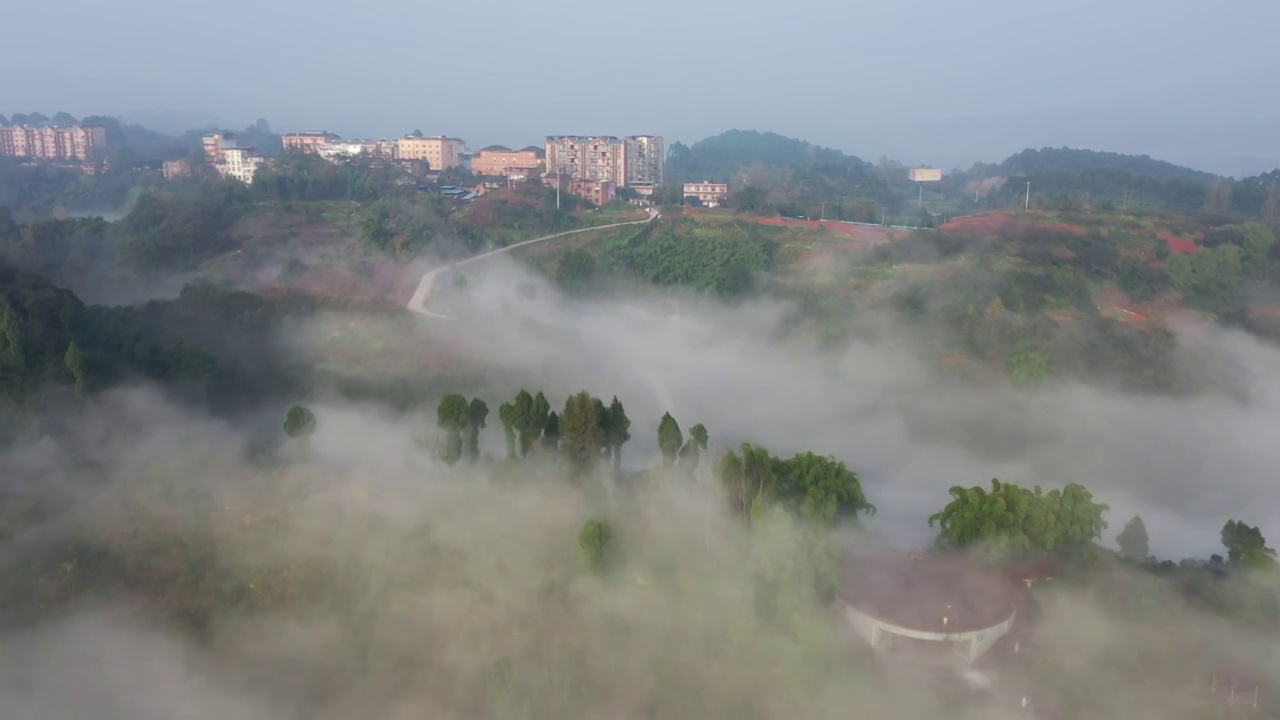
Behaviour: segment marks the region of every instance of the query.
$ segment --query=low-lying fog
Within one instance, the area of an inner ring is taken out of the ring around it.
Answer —
[[[834,455],[861,473],[866,492],[880,511],[873,526],[898,540],[918,546],[930,537],[925,518],[946,503],[949,486],[985,484],[992,478],[1051,488],[1078,481],[1111,506],[1107,543],[1132,514],[1142,514],[1151,535],[1153,553],[1176,558],[1219,552],[1222,523],[1233,517],[1267,529],[1280,526],[1280,489],[1270,473],[1280,460],[1280,445],[1266,439],[1280,419],[1280,351],[1241,332],[1212,327],[1189,327],[1178,335],[1179,352],[1202,373],[1220,376],[1234,391],[1178,399],[1118,392],[1115,388],[1074,382],[1051,384],[1028,398],[997,387],[961,386],[938,375],[921,357],[918,337],[885,318],[867,317],[876,339],[832,351],[791,328],[793,318],[782,305],[767,301],[735,306],[646,295],[631,301],[578,301],[560,296],[545,282],[502,258],[466,269],[467,289],[477,316],[454,331],[467,356],[498,373],[537,380],[556,406],[569,393],[583,388],[606,398],[616,393],[628,405],[633,437],[626,454],[633,467],[655,463],[657,418],[668,409],[685,427],[701,421],[708,427],[715,456],[747,440],[784,454],[807,450]],[[522,282],[536,287],[537,296],[529,301],[512,290]],[[487,432],[488,448],[501,451],[501,431]],[[504,398],[487,398],[492,408]]]
[[[41,625],[0,634],[0,704],[4,717],[113,720],[334,718],[833,718],[850,716],[929,720],[964,716],[919,678],[874,675],[839,626],[800,590],[812,584],[794,527],[762,523],[750,532],[727,516],[703,462],[701,483],[666,482],[635,498],[608,485],[575,485],[538,463],[445,469],[423,443],[434,426],[434,407],[408,417],[324,397],[304,398],[320,420],[310,444],[282,447],[283,464],[250,459],[265,427],[193,415],[151,388],[106,392],[55,436],[35,435],[0,455],[7,500],[40,497],[46,517],[0,546],[6,606],[43,608]],[[1278,452],[1265,438],[1277,411],[1277,352],[1235,333],[1203,328],[1179,338],[1200,363],[1213,357],[1249,389],[1247,401],[1210,395],[1180,400],[1130,396],[1078,384],[1051,386],[1031,397],[952,384],[918,359],[916,339],[884,323],[874,340],[831,352],[793,329],[786,308],[765,302],[732,307],[650,296],[628,301],[569,301],[509,264],[469,272],[468,291],[487,316],[459,322],[410,318],[513,392],[520,383],[546,392],[557,409],[573,390],[623,398],[634,426],[624,456],[631,467],[657,465],[657,418],[668,409],[685,425],[707,424],[714,454],[750,440],[781,454],[810,449],[837,456],[861,473],[866,494],[881,510],[868,527],[916,547],[928,541],[927,516],[947,502],[947,487],[1000,479],[1053,486],[1079,480],[1113,508],[1107,543],[1132,512],[1144,514],[1156,554],[1177,557],[1218,552],[1218,531],[1229,516],[1273,528],[1277,495],[1268,475]],[[1081,698],[1109,716],[1200,717],[1197,704],[1165,689],[1187,685],[1177,671],[1132,660],[1134,647],[1203,652],[1218,646],[1266,660],[1265,649],[1207,619],[1193,624],[1175,596],[1156,593],[1139,629],[1102,612],[1086,596],[1049,605],[1039,652],[1053,670],[1034,693]],[[614,573],[598,579],[582,572],[575,539],[584,519],[603,516],[615,523],[620,558]],[[763,575],[797,592],[782,626],[760,620],[752,589]],[[291,331],[286,346],[305,361],[340,319],[327,317]],[[102,604],[76,594],[103,568],[129,581]],[[491,396],[483,449],[500,456],[504,444],[495,408],[507,397]],[[367,320],[384,344],[413,342],[394,322]],[[522,281],[538,288],[531,303],[512,291]]]

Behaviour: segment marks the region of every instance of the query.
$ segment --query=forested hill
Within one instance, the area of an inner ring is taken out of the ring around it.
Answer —
[[[1067,148],[1046,148],[1038,149],[1029,148],[1013,155],[1002,162],[999,167],[1004,174],[1025,176],[1049,173],[1076,173],[1093,170],[1109,170],[1123,172],[1136,177],[1145,177],[1163,181],[1179,181],[1206,184],[1218,178],[1213,174],[1176,165],[1144,155],[1131,155],[1109,152]]]
[[[678,142],[671,145],[668,162],[668,172],[677,177],[729,181],[737,169],[755,165],[792,170],[800,170],[823,165],[867,165],[862,160],[839,151],[775,133],[735,129],[698,141],[690,147]]]

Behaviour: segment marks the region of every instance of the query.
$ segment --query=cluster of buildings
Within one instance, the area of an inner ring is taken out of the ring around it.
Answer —
[[[202,147],[205,163],[214,169],[220,176],[234,179],[247,184],[251,183],[257,171],[269,161],[251,146],[240,146],[234,134],[210,134],[202,137]],[[184,160],[177,160],[164,163],[165,178],[183,177],[191,175],[190,164]]]
[[[413,177],[422,178],[461,166],[481,179],[477,188],[497,187],[505,183],[538,181],[601,206],[615,200],[625,187],[631,196],[643,199],[653,194],[664,182],[666,148],[662,136],[547,135],[544,147],[531,146],[516,150],[496,144],[471,153],[462,139],[440,135],[425,136],[415,133],[393,140],[348,140],[327,131],[309,131],[281,135],[282,149],[286,152],[311,153],[336,163],[355,157],[377,158],[403,166]],[[55,162],[82,163],[86,168],[105,157],[107,139],[104,127],[16,126],[0,126],[0,156]],[[249,184],[270,159],[253,147],[239,145],[233,133],[216,133],[203,136],[203,161],[219,175]],[[716,207],[728,196],[727,184],[703,182],[684,184],[684,196],[695,198],[703,206]],[[187,177],[194,173],[188,160],[172,160],[164,163],[165,178]]]
[[[661,136],[639,135],[625,137],[562,135],[547,136],[544,147],[529,146],[518,150],[499,145],[489,146],[473,153],[468,151],[463,140],[442,135],[430,136],[410,135],[391,141],[345,140],[334,134],[322,130],[282,135],[283,149],[287,152],[312,153],[336,162],[355,156],[374,157],[401,164],[418,178],[461,166],[480,179],[479,188],[504,183],[538,181],[601,206],[617,199],[619,188],[626,188],[639,198],[650,196],[663,183],[666,151],[664,140]],[[210,160],[215,167],[224,166],[223,175],[240,178],[232,170],[232,163]],[[708,190],[706,204],[716,205],[715,190]]]
[[[95,172],[97,162],[105,158],[107,143],[106,131],[103,127],[0,125],[0,156],[29,159],[49,162],[80,163],[86,172]]]
[[[664,140],[661,136],[641,135],[623,137],[599,136],[556,135],[546,137],[545,160],[546,174],[553,183],[568,183],[570,192],[584,197],[594,202],[598,199],[610,200],[616,197],[617,188],[626,188],[639,197],[648,197],[663,184],[666,152]]]

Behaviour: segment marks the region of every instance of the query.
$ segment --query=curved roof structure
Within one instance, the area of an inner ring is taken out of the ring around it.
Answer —
[[[997,625],[1013,616],[1024,588],[1004,572],[981,565],[959,555],[939,554],[874,554],[851,556],[844,561],[844,581],[840,595],[847,605],[884,623],[916,631],[935,633],[961,633],[981,630]]]

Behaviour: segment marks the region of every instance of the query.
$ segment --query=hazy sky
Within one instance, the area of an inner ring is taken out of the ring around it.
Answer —
[[[224,2],[209,7],[157,0],[65,0],[56,4],[18,3],[5,11],[6,26],[33,30],[7,33],[0,54],[5,79],[2,112],[114,113],[187,119],[213,116],[238,126],[264,116],[279,130],[325,128],[346,135],[396,135],[416,128],[463,137],[472,146],[538,143],[546,133],[657,133],[688,142],[734,127],[778,131],[874,158],[884,153],[905,161],[949,165],[1001,158],[1026,146],[1067,145],[1146,154],[1231,174],[1280,166],[1280,97],[1273,91],[1280,62],[1272,44],[1280,7],[1274,0],[1236,0],[1228,5],[1188,0],[1033,2],[1009,0],[861,0],[854,2],[723,0],[603,3],[574,0],[494,0],[477,4],[376,0],[359,4]]]

